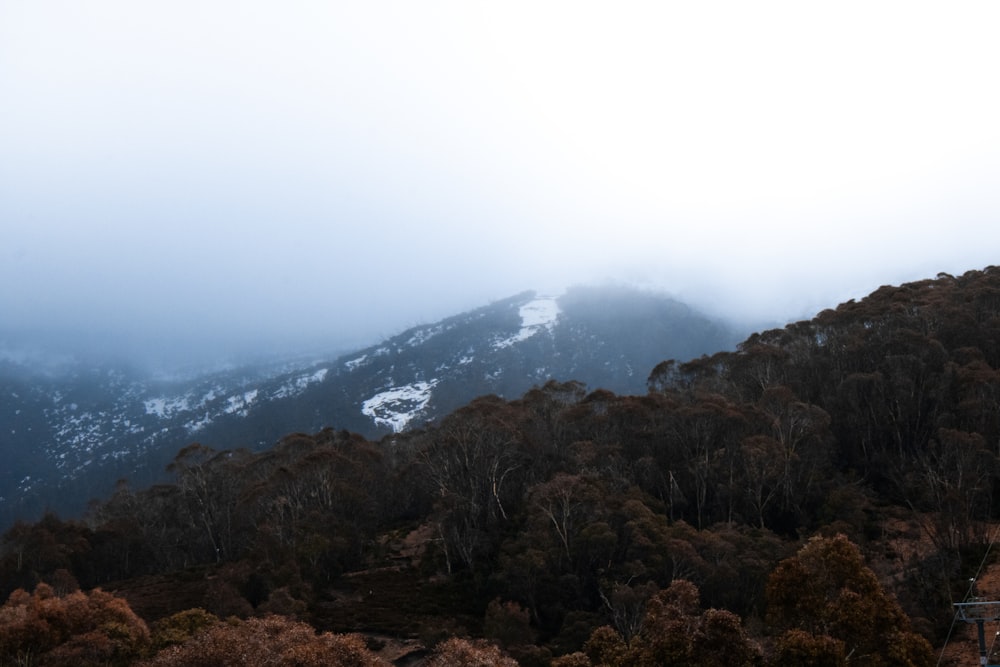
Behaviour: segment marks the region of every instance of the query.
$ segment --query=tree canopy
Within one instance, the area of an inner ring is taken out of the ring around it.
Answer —
[[[354,634],[419,637],[426,649],[531,665],[700,664],[925,665],[950,626],[952,604],[990,546],[1000,478],[1000,269],[992,268],[879,290],[807,321],[752,335],[734,351],[686,361],[666,360],[651,370],[647,395],[623,396],[571,382],[550,381],[513,400],[484,395],[436,423],[372,442],[342,430],[290,434],[267,451],[225,450],[194,443],[176,455],[170,483],[137,490],[124,482],[80,522],[49,515],[34,523],[19,523],[4,535],[0,555],[4,638],[32,610],[116,587],[136,615],[114,621],[134,630],[102,640],[112,656],[155,650],[175,656],[210,638],[221,647],[244,631],[349,652],[357,639],[329,639]],[[34,655],[55,649],[51,634],[31,638]],[[134,629],[174,620],[173,635]],[[196,608],[190,631],[176,615]],[[207,621],[232,616],[243,620],[229,624]]]

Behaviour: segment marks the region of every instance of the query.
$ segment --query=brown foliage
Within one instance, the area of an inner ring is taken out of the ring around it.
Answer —
[[[551,663],[552,667],[591,667],[592,664],[587,655],[581,652],[575,652],[554,659]]]
[[[317,634],[310,625],[276,616],[229,623],[218,623],[188,639],[185,643],[168,647],[162,650],[152,659],[143,663],[144,667],[261,667],[278,664],[290,667],[389,667],[387,663],[367,649],[363,639],[356,635]]]
[[[22,590],[15,591],[0,609],[0,663],[31,664],[72,667],[118,665],[127,665],[139,658],[149,644],[149,631],[144,622],[133,613],[126,601],[98,589],[87,593],[76,591],[60,598],[48,584],[39,584],[32,596]]]
[[[817,636],[799,629],[790,629],[780,636],[775,645],[773,662],[778,665],[794,665],[798,667],[839,667],[845,663],[844,642],[827,635]]]
[[[476,641],[459,638],[452,638],[440,643],[427,663],[427,667],[517,667],[517,662],[507,656],[495,645],[482,641]]]
[[[487,607],[484,621],[483,632],[486,637],[497,642],[506,648],[533,643],[534,633],[530,625],[530,613],[516,602],[512,601],[503,602],[498,598],[491,601]]]
[[[639,633],[628,642],[608,625],[594,631],[584,647],[592,665],[603,667],[623,667],[679,664],[703,667],[719,665],[748,666],[760,664],[762,660],[760,649],[747,635],[741,625],[739,617],[725,610],[710,609],[702,612],[699,605],[699,593],[697,587],[685,580],[678,580],[649,600]]]
[[[835,654],[835,642],[841,642],[847,655],[865,655],[871,665],[928,665],[933,663],[931,648],[927,641],[911,631],[910,623],[895,600],[886,593],[871,570],[865,565],[860,550],[842,534],[832,538],[814,537],[794,556],[781,562],[769,578],[767,589],[769,623],[778,631],[798,630],[808,634],[811,640],[800,634],[784,635],[778,647],[785,651],[797,651],[809,655],[830,656]],[[905,663],[890,657],[892,644],[901,643],[908,646]]]
[[[159,650],[169,646],[182,644],[200,632],[215,625],[220,620],[215,615],[199,608],[193,608],[176,613],[155,623],[152,630],[152,642],[154,650]]]
[[[5,607],[0,642],[66,652],[87,661],[81,641],[98,653],[111,650],[107,631],[81,626],[64,635],[77,580],[87,589],[98,582],[225,561],[245,564],[239,577],[214,568],[191,584],[198,596],[186,596],[170,581],[173,606],[132,604],[152,619],[197,604],[219,615],[299,614],[332,586],[351,589],[338,575],[388,563],[416,564],[383,537],[403,526],[425,525],[423,575],[446,569],[456,594],[436,605],[401,603],[403,596],[369,614],[387,626],[441,636],[484,619],[483,633],[520,658],[540,663],[545,654],[518,643],[545,636],[551,653],[576,652],[590,635],[589,652],[598,663],[750,661],[757,655],[731,612],[761,621],[768,573],[794,550],[799,535],[842,531],[880,551],[907,611],[950,621],[948,584],[957,578],[970,547],[986,543],[992,497],[1000,481],[994,444],[1000,435],[1000,268],[889,288],[802,322],[751,336],[738,350],[654,368],[648,396],[619,396],[573,383],[550,383],[515,402],[487,396],[418,432],[396,434],[388,447],[345,433],[292,434],[267,452],[218,452],[196,445],[182,451],[172,465],[175,482],[132,493],[125,485],[83,525],[47,515],[37,525],[15,524],[0,544],[0,595],[44,581],[51,586],[14,594]],[[788,664],[826,664],[864,655],[892,664],[923,664],[926,646],[850,544],[840,538],[811,544],[773,572],[767,589],[769,634],[777,657]],[[936,550],[904,570],[889,561],[908,552],[885,551],[877,527],[890,514],[924,526]],[[195,642],[209,631],[221,635],[243,626],[187,626],[177,619],[157,634],[157,647]],[[350,622],[325,627],[362,627],[362,602],[335,610]],[[680,579],[696,581],[705,605],[729,611],[703,611]],[[511,602],[484,607],[498,590]]]

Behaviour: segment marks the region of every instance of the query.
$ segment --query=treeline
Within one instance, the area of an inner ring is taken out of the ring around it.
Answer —
[[[742,659],[710,664],[838,664],[863,650],[873,664],[927,664],[929,649],[913,629],[937,644],[943,640],[965,580],[977,570],[991,540],[1000,432],[1000,269],[993,268],[882,289],[806,321],[751,336],[733,352],[657,365],[644,396],[620,396],[571,382],[550,382],[513,401],[481,397],[433,426],[371,442],[342,430],[289,435],[268,452],[218,451],[196,444],[182,450],[171,465],[174,483],[136,490],[124,483],[78,523],[47,516],[35,524],[19,523],[4,535],[0,572],[4,596],[69,574],[84,588],[128,589],[126,582],[149,576],[179,591],[192,579],[199,591],[152,604],[133,594],[133,607],[151,623],[197,605],[220,617],[282,614],[333,632],[359,630],[421,636],[429,646],[451,634],[490,638],[524,664],[671,664],[701,664],[694,657],[729,634],[746,645],[724,644]],[[820,586],[810,606],[786,591],[805,591]],[[662,634],[686,638],[663,647]]]

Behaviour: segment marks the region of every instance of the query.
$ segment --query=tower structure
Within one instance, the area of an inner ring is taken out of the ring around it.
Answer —
[[[985,667],[1000,667],[1000,666],[988,664],[988,659],[984,627],[985,621],[1000,621],[1000,601],[989,601],[979,598],[974,598],[970,601],[954,604],[957,613],[963,621],[977,624],[977,629],[980,657],[980,666]]]

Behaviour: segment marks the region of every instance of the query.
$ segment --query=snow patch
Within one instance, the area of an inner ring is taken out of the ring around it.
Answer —
[[[433,387],[438,383],[436,379],[429,382],[420,381],[399,387],[395,387],[377,394],[362,403],[362,413],[371,418],[378,426],[387,426],[395,432],[401,432],[426,407],[430,400]]]
[[[161,419],[166,418],[180,412],[184,412],[190,410],[188,395],[183,397],[173,398],[158,397],[144,401],[145,411],[146,415],[154,415]]]
[[[423,329],[419,329],[414,332],[412,336],[403,344],[408,347],[415,347],[420,345],[443,331],[445,326],[439,325]]]
[[[188,433],[193,433],[199,431],[211,424],[213,420],[209,413],[205,412],[204,416],[200,419],[188,421],[184,426]]]
[[[353,371],[365,363],[368,355],[365,354],[357,358],[346,362],[345,361],[345,366],[349,371]]]
[[[539,297],[521,306],[519,312],[521,319],[521,330],[513,336],[493,343],[493,349],[502,349],[523,341],[537,334],[543,330],[551,330],[555,324],[561,311],[555,297]]]
[[[243,417],[247,416],[250,406],[256,399],[259,391],[255,389],[239,395],[232,396],[228,398],[226,407],[223,411],[227,414],[236,414]]]
[[[328,369],[322,368],[313,373],[300,376],[284,384],[272,394],[272,398],[279,399],[297,395],[301,393],[311,384],[323,382],[328,374]]]

